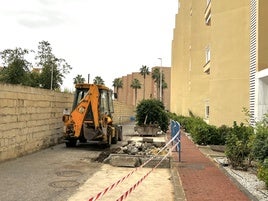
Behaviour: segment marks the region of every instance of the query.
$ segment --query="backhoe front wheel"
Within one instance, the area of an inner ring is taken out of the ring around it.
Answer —
[[[112,137],[111,142],[113,144],[117,144],[118,140],[118,136],[119,138],[117,130],[115,130],[115,135],[116,136]]]
[[[112,136],[111,143],[113,144],[117,144],[118,140],[117,136],[113,137]]]
[[[65,142],[67,148],[68,147],[76,147],[77,141],[77,139],[71,138],[70,139],[69,138],[67,142]]]

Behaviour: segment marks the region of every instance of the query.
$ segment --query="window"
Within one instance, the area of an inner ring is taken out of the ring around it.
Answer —
[[[85,96],[88,91],[88,89],[76,89],[74,96],[74,100],[72,109],[74,110],[76,107]]]
[[[205,119],[209,119],[209,108],[210,110],[208,103],[206,103],[205,108]]]
[[[109,94],[109,105],[110,113],[114,113],[114,108],[113,103],[112,94],[113,94],[111,90],[110,90],[108,94]]]
[[[206,118],[209,118],[209,106],[206,106]]]
[[[109,114],[109,105],[108,92],[105,90],[100,90],[100,113],[103,114]]]

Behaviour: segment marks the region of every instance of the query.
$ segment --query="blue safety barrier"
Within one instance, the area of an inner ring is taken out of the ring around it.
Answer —
[[[179,122],[172,120],[171,121],[171,137],[174,138],[173,143],[177,143],[178,142],[176,149],[177,152],[178,150],[179,156],[179,161],[181,161],[181,139],[180,130],[180,126]]]

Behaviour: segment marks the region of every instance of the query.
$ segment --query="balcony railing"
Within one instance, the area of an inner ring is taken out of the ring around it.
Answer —
[[[205,10],[205,14],[204,19],[205,17],[205,23],[208,25],[210,25],[211,19],[211,0],[207,0],[207,6]]]
[[[210,61],[208,61],[203,67],[203,72],[205,73],[210,74]]]

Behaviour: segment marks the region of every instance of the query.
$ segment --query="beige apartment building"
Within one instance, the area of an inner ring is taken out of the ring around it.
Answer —
[[[125,76],[124,76],[120,79],[122,79],[123,87],[118,89],[118,101],[123,102],[129,105],[137,105],[142,99],[143,101],[143,94],[145,99],[150,99],[152,98],[162,100],[164,105],[167,110],[170,110],[170,92],[171,82],[170,84],[171,77],[170,73],[172,68],[168,67],[162,67],[156,66],[151,69],[150,70],[150,74],[146,76],[145,81],[142,75],[138,72],[134,72]],[[164,88],[160,96],[158,87],[152,77],[152,73],[155,68],[158,68],[162,73],[164,77],[164,81],[166,82],[168,88]],[[135,101],[135,91],[131,86],[132,82],[135,78],[139,80],[141,84],[141,88],[137,90],[137,98]],[[116,89],[113,90],[116,92]]]
[[[188,116],[190,111],[199,116],[211,124],[219,126],[224,124],[227,125],[232,125],[234,121],[241,122],[245,122],[246,116],[242,109],[245,108],[249,110],[252,116],[251,123],[261,118],[268,111],[268,10],[268,0],[180,0],[173,36],[172,47],[171,90],[171,100],[170,104],[171,112]]]

